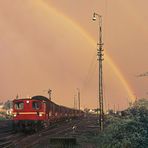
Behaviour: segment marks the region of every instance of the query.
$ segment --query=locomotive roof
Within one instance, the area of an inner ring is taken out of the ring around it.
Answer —
[[[48,101],[53,102],[51,101],[46,97],[42,96],[41,96],[34,96],[30,99],[41,100]]]
[[[25,99],[29,100],[27,99],[32,100],[41,100],[53,102],[51,101],[47,98],[43,96],[34,96],[30,98],[24,98],[18,99],[14,99],[14,101],[21,100],[27,100]]]

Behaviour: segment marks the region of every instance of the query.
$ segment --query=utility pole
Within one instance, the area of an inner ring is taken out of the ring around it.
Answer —
[[[16,98],[17,100],[19,97],[17,93]]]
[[[137,95],[135,94],[134,93],[135,97],[135,101],[137,104],[138,98],[137,100]]]
[[[74,109],[76,109],[76,94],[74,94]]]
[[[50,102],[51,100],[51,94],[52,90],[50,88],[48,91],[49,97]]]
[[[113,108],[113,112],[115,113],[116,112],[116,108],[114,103]]]
[[[51,94],[52,90],[50,89],[46,90],[44,90],[42,91],[48,93],[49,97],[48,99],[51,101]]]
[[[80,90],[81,89],[77,88],[78,92],[78,107],[80,113]]]
[[[120,108],[118,103],[117,111],[121,110],[120,109]]]
[[[104,107],[103,92],[103,70],[102,68],[103,64],[102,64],[104,59],[103,58],[103,49],[102,34],[102,16],[96,13],[94,13],[93,16],[93,21],[96,21],[96,15],[99,19],[99,42],[97,44],[97,51],[99,71],[99,101],[100,113],[99,120],[100,126],[100,130],[102,131],[104,127]]]
[[[110,110],[109,103],[108,104],[108,112]]]

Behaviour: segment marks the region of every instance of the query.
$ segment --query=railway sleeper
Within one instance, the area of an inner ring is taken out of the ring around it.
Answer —
[[[4,141],[2,142],[1,140],[0,144],[0,148],[2,148],[6,147],[11,144],[12,144],[12,141]]]
[[[76,138],[72,137],[68,138],[70,137],[53,137],[51,138],[50,139],[50,144],[64,146],[73,146],[77,144],[77,142]]]

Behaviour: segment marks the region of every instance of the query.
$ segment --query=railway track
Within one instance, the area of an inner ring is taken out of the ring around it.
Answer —
[[[8,132],[4,131],[6,132],[0,134],[0,148],[15,148],[16,146],[17,144],[18,146],[19,141],[20,141],[26,138],[28,135],[24,133],[15,133],[11,130],[12,131],[6,131]]]
[[[20,148],[24,147],[27,148],[38,147],[38,145],[45,145],[46,148],[47,146],[46,147],[47,142],[49,145],[49,140],[50,138],[59,137],[76,137],[78,140],[79,142],[79,135],[80,135],[86,132],[90,132],[94,130],[96,130],[97,126],[93,126],[97,123],[91,121],[93,120],[95,121],[94,119],[90,118],[82,118],[80,119],[74,119],[70,121],[65,121],[53,124],[49,128],[45,129],[42,130],[36,133],[32,134],[19,133],[15,134],[10,128],[6,128],[8,127],[6,126],[2,128],[0,125],[0,131],[2,130],[2,132],[0,132],[0,147],[7,148]],[[76,129],[74,131],[73,128],[75,125]]]
[[[14,131],[13,133],[12,129],[3,128],[2,130],[0,127],[0,148],[9,147],[13,147],[11,146],[15,143],[14,142],[16,139],[18,135],[19,134],[14,134]]]
[[[66,133],[64,132],[72,129],[66,127],[71,125],[71,126],[75,123],[79,122],[77,121],[79,120],[75,120],[74,123],[73,122],[69,122],[65,121],[65,122],[56,123],[51,126],[47,129],[42,130],[37,133],[31,134],[33,135],[22,133],[15,133],[13,132],[11,127],[10,126],[6,126],[6,124],[3,125],[5,126],[0,127],[0,148],[20,148],[24,140],[25,144],[23,144],[23,147],[27,147],[35,145],[38,143],[36,139],[38,139],[38,141],[42,140],[42,137],[50,136],[51,137],[58,134],[62,133]],[[26,140],[28,142],[25,142]]]
[[[29,136],[25,138],[16,145],[16,148],[19,148],[19,145],[23,145],[23,146],[28,148],[31,147],[35,147],[39,143],[48,139],[49,138],[61,135],[64,135],[69,132],[72,132],[72,128],[74,125],[78,125],[80,121],[81,120],[76,119],[68,122],[66,120],[65,122],[57,123],[52,126],[51,126],[47,129],[45,129],[35,134]]]
[[[63,122],[59,124],[55,124],[55,125],[48,128],[49,129],[43,130],[41,131],[36,134],[29,136],[18,143],[19,144],[23,145],[25,146],[23,147],[31,148],[38,147],[38,145],[43,145],[41,146],[47,147],[47,145],[46,145],[49,141],[50,138],[59,137],[78,137],[78,135],[87,131],[88,132],[92,132],[90,131],[96,130],[97,126],[93,126],[96,124],[94,123],[92,123],[91,118],[89,120],[85,118],[81,119],[74,120],[67,122]],[[73,128],[75,125],[76,129],[74,131]],[[86,125],[84,128],[85,123]],[[19,146],[18,144],[18,148],[19,148]]]
[[[11,143],[9,139],[9,138],[12,133],[12,129],[10,125],[11,121],[7,120],[3,120],[5,121],[0,121],[0,148],[3,147],[4,147],[10,144]]]
[[[22,133],[17,133],[17,134],[13,132],[12,127],[12,122],[10,120],[6,120],[4,121],[0,121],[0,148],[11,148],[15,147],[16,144],[19,140],[24,138],[26,136]]]

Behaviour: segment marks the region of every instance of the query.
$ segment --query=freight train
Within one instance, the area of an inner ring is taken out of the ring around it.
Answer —
[[[15,131],[20,131],[32,130],[36,131],[40,128],[43,127],[47,127],[51,124],[56,122],[73,118],[79,117],[84,115],[84,113],[83,111],[70,108],[64,106],[58,105],[51,101],[47,98],[43,96],[33,96],[32,98],[18,99],[13,100],[13,127]]]

